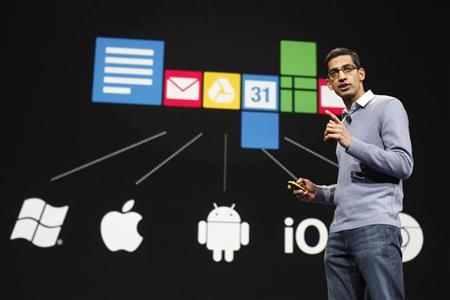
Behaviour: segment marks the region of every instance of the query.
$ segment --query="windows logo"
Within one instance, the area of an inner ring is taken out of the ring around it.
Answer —
[[[41,199],[37,198],[30,198],[25,200],[20,211],[18,218],[13,230],[10,238],[11,240],[21,238],[28,240],[33,244],[40,247],[51,247],[56,244],[60,231],[69,207],[68,206],[56,207],[51,206]]]

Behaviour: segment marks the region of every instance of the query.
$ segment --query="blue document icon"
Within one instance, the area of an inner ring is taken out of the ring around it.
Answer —
[[[133,104],[150,105],[161,105],[162,99],[163,66],[164,64],[164,41],[109,38],[98,37],[96,41],[95,60],[93,81],[92,102]]]

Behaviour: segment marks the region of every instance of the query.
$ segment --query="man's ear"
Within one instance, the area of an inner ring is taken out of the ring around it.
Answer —
[[[362,67],[358,69],[358,73],[361,81],[365,81],[364,80],[366,76],[366,73],[364,68]]]

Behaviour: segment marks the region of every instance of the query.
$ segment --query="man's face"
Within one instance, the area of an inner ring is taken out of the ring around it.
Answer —
[[[359,98],[364,92],[362,83],[365,77],[365,72],[363,68],[357,68],[355,64],[354,64],[350,55],[341,55],[343,56],[338,56],[332,59],[328,62],[328,86],[332,89],[341,97],[345,100],[353,100]]]

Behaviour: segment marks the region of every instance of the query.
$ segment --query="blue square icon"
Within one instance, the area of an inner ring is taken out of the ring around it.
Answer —
[[[163,66],[164,62],[164,41],[109,38],[100,37],[96,39],[95,60],[93,81],[92,102],[117,103],[151,105],[161,105],[162,99]]]
[[[268,149],[279,149],[279,113],[265,112],[244,112],[241,113],[241,148]]]

